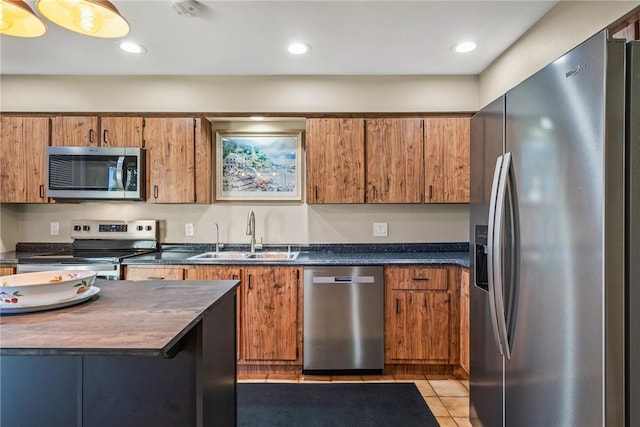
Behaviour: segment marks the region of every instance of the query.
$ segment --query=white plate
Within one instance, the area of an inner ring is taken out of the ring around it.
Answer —
[[[53,300],[44,304],[31,305],[27,304],[17,304],[10,307],[0,307],[0,314],[11,314],[26,313],[49,310],[74,305],[80,303],[89,299],[100,292],[100,288],[92,285],[87,291],[79,295],[73,296],[75,297],[57,300]]]

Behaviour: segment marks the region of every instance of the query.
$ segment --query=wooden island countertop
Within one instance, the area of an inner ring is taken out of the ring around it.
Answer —
[[[0,316],[0,355],[138,355],[170,357],[176,345],[185,334],[189,332],[220,299],[237,286],[238,281],[177,281],[151,280],[143,282],[96,280],[95,285],[101,290],[96,296],[77,305],[47,311]]]
[[[236,389],[237,377],[236,354],[236,334],[237,280],[189,281],[113,281],[97,280],[94,285],[101,289],[97,295],[79,304],[47,311],[5,315],[0,316],[0,425],[32,427],[69,427],[141,426],[180,427],[231,426],[236,424]]]

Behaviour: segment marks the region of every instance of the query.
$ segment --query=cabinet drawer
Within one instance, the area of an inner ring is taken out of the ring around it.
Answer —
[[[184,269],[181,267],[153,267],[149,268],[145,267],[137,267],[127,266],[125,273],[126,280],[184,280]]]
[[[440,290],[444,291],[448,290],[448,268],[412,266],[411,267],[391,266],[386,268],[385,273],[385,281],[388,287],[392,289],[419,290]]]

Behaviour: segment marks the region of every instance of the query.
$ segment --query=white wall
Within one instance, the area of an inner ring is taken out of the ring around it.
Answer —
[[[636,1],[561,1],[495,61],[480,74],[479,92],[480,107],[484,106],[562,55],[618,20],[634,9],[640,7],[640,2]]]

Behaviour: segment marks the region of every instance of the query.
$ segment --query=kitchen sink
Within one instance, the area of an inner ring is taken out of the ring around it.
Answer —
[[[299,254],[299,252],[286,252],[280,251],[258,252],[253,253],[242,251],[222,251],[218,252],[206,252],[187,258],[187,260],[236,260],[257,261],[295,260]]]

